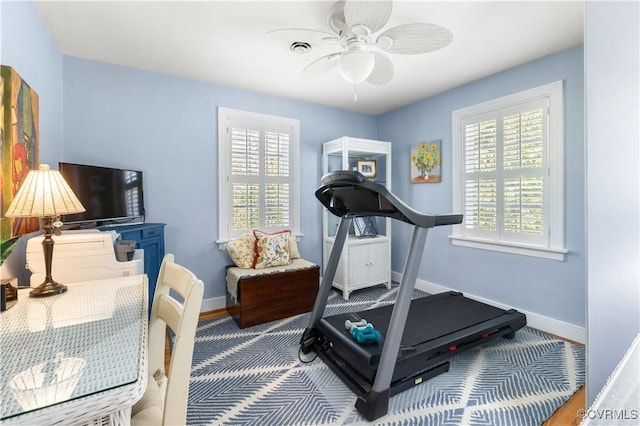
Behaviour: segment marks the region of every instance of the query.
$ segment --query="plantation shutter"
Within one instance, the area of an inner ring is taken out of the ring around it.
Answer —
[[[259,229],[267,231],[273,231],[291,226],[292,207],[291,196],[292,181],[291,164],[291,146],[294,130],[289,126],[268,124],[263,122],[232,119],[229,123],[229,133],[231,149],[229,182],[231,186],[232,199],[230,216],[232,220],[230,235],[236,235],[247,229]]]
[[[139,192],[138,174],[134,171],[126,170],[124,175],[125,195],[125,203],[126,207],[127,215],[132,216],[139,215],[142,209],[140,203],[141,198]]]
[[[481,114],[463,118],[461,124],[463,163],[462,169],[464,221],[463,225],[466,235],[489,239],[526,243],[545,244],[548,236],[549,198],[548,191],[548,99],[544,98]]]
[[[281,133],[273,131],[265,131],[265,153],[264,157],[265,169],[265,191],[264,227],[270,229],[285,227],[290,225],[290,185],[289,181],[290,171],[290,145],[291,135],[288,133]]]
[[[464,204],[464,224],[467,229],[478,231],[496,231],[497,227],[497,155],[497,127],[495,118],[487,116],[488,117],[478,117],[463,124],[464,132]]]

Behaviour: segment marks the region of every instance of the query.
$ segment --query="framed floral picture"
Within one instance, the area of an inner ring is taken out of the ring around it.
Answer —
[[[425,142],[411,146],[411,183],[437,183],[441,182],[441,140],[433,140],[435,141]]]
[[[365,159],[367,160],[357,160],[357,171],[361,173],[364,176],[368,178],[375,178],[377,175],[377,160],[371,160]]]

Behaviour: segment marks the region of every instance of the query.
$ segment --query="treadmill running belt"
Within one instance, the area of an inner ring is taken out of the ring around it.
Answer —
[[[419,299],[413,302],[409,314],[402,341],[403,345],[412,347],[424,342],[464,329],[500,316],[504,314],[503,310],[465,297],[460,294],[454,297],[450,297],[439,303],[436,303],[428,298]]]
[[[504,314],[504,310],[470,299],[457,292],[448,292],[416,299],[412,301],[402,339],[402,347],[409,348],[490,320],[499,317]],[[346,318],[355,321],[364,318],[385,336],[387,332],[393,305],[389,305],[378,308],[352,313],[335,315],[324,319],[337,329],[346,332],[344,325]],[[381,345],[362,346],[372,354],[381,351]]]

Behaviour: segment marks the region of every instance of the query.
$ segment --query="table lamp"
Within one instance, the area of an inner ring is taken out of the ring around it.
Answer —
[[[54,242],[52,238],[53,221],[61,215],[85,212],[84,208],[58,170],[53,170],[46,164],[41,164],[38,170],[31,170],[10,205],[5,216],[10,217],[38,217],[43,219],[44,239],[42,243],[43,247],[46,275],[44,282],[30,292],[30,297],[44,297],[61,293],[67,290],[66,286],[54,281],[51,274]]]

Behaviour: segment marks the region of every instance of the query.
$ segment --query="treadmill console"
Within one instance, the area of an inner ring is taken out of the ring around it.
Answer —
[[[334,171],[327,174],[322,177],[321,182],[324,185],[330,184],[330,183],[338,181],[345,182],[351,182],[358,183],[363,182],[367,179],[360,172],[354,171],[342,170]]]
[[[358,216],[377,216],[388,217],[422,227],[429,228],[436,226],[458,224],[462,222],[463,214],[432,214],[419,212],[407,205],[393,194],[383,185],[365,178],[359,171],[340,170],[328,173],[322,177],[322,186],[316,190],[315,195],[325,208],[333,214],[340,217],[345,216],[353,217]]]

